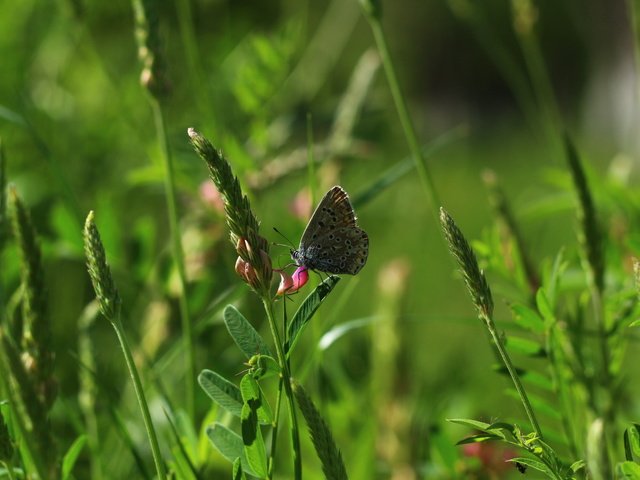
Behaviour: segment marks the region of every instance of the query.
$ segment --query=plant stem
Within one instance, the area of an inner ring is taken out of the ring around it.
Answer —
[[[291,386],[291,377],[287,359],[283,351],[283,347],[277,327],[273,307],[273,302],[267,297],[263,297],[263,302],[276,348],[279,363],[282,370],[284,389],[288,400],[291,423],[291,433],[293,449],[294,471],[294,480],[302,480],[302,471],[301,454],[298,425],[294,398]]]
[[[428,173],[423,153],[417,138],[414,125],[411,120],[405,100],[399,85],[386,40],[379,18],[374,15],[367,15],[382,62],[389,86],[400,121],[405,136],[415,162],[420,179],[426,194],[431,204],[432,211],[437,218],[437,210],[441,204],[438,197],[435,187],[430,174]]]
[[[154,461],[159,480],[166,479],[166,474],[155,430],[152,422],[147,403],[138,372],[133,359],[130,348],[128,344],[120,318],[118,317],[111,322],[115,330],[123,352],[125,359],[133,384],[136,396],[142,413],[143,419],[149,440]]]
[[[528,398],[526,392],[521,383],[515,368],[512,363],[507,351],[498,333],[492,318],[487,315],[481,314],[481,317],[485,324],[497,348],[501,358],[510,375],[523,404],[525,411],[534,431],[541,440],[543,439],[543,435]]]
[[[279,382],[278,391],[276,399],[275,414],[274,418],[272,435],[271,444],[271,449],[269,462],[268,475],[268,479],[271,480],[273,477],[273,472],[275,456],[277,442],[277,438],[279,419],[280,410],[281,406],[282,394],[284,380],[282,376]]]
[[[173,257],[178,273],[181,291],[179,297],[179,307],[182,324],[183,340],[187,354],[186,395],[187,411],[191,420],[195,420],[195,388],[196,374],[194,341],[191,322],[187,300],[187,282],[183,249],[180,236],[178,221],[175,180],[174,167],[166,133],[165,121],[161,106],[157,100],[151,99],[158,137],[163,155],[163,160],[165,171],[165,189]]]

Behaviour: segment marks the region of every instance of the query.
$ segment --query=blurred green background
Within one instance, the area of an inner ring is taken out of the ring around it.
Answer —
[[[163,101],[171,150],[176,164],[181,224],[191,284],[190,309],[202,326],[198,331],[198,370],[209,367],[232,377],[245,367],[221,323],[219,306],[232,301],[268,336],[257,301],[233,271],[235,257],[221,213],[204,194],[208,171],[189,145],[186,130],[194,126],[225,152],[249,195],[266,237],[280,243],[273,226],[297,243],[310,212],[299,198],[297,215],[292,209],[295,197],[309,182],[306,163],[309,138],[316,144],[316,199],[334,184],[340,183],[355,199],[409,153],[366,18],[356,0],[244,2],[213,0],[159,2],[157,11],[169,90]],[[153,115],[140,75],[131,3],[121,0],[107,2],[21,0],[0,2],[0,133],[7,160],[7,174],[30,209],[43,246],[60,392],[53,416],[63,445],[72,441],[79,415],[68,421],[78,396],[78,318],[93,296],[83,260],[81,226],[88,211],[93,209],[124,301],[126,327],[178,409],[183,401],[182,363],[172,360],[180,338],[176,276],[170,257],[162,166]],[[536,265],[555,256],[559,248],[576,249],[574,210],[560,148],[549,133],[549,104],[535,95],[537,79],[528,75],[527,46],[516,33],[520,21],[532,21],[558,110],[594,175],[637,177],[639,106],[633,35],[627,1],[538,0],[530,17],[516,15],[526,2],[499,0],[482,1],[382,1],[382,23],[419,140],[425,145],[444,134],[449,139],[426,160],[441,201],[471,240],[487,235],[494,223],[482,176],[486,169],[494,170],[520,222]],[[522,418],[519,403],[505,394],[506,380],[492,371],[493,354],[444,244],[441,229],[414,170],[356,208],[360,224],[370,235],[369,263],[356,278],[344,278],[319,313],[305,339],[311,349],[333,325],[365,318],[369,323],[343,336],[322,353],[322,361],[301,358],[293,368],[326,409],[352,478],[366,478],[374,464],[380,478],[402,478],[403,464],[412,465],[428,479],[445,471],[433,445],[443,437],[452,444],[466,432],[443,423],[446,417]],[[90,333],[103,388],[116,398],[128,381],[108,322],[97,322]],[[136,470],[105,415],[99,420],[114,453],[110,466],[118,479]],[[15,248],[11,244],[2,251],[0,274],[5,293],[15,291],[20,281]],[[513,295],[490,270],[499,326],[511,317],[503,301]],[[129,424],[144,445],[133,399],[121,401]],[[272,247],[274,264],[288,263],[288,248]],[[379,317],[391,321],[391,334],[375,337]],[[379,392],[370,373],[379,371],[391,390]],[[341,108],[353,113],[352,123],[335,125]],[[202,416],[211,402],[198,390],[198,409]],[[354,429],[371,444],[349,443]],[[226,466],[208,446],[207,453],[224,473]]]

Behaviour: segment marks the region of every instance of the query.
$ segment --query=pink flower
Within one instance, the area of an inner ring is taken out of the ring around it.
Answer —
[[[312,207],[309,189],[305,187],[297,193],[293,200],[289,206],[290,211],[298,218],[306,222],[311,214]]]
[[[215,186],[210,180],[205,180],[207,181],[202,182],[199,188],[199,192],[201,200],[206,204],[211,207],[216,211],[220,213],[224,213],[224,202],[220,193]]]
[[[309,276],[307,267],[303,266],[299,266],[292,275],[280,270],[278,270],[281,276],[281,281],[276,295],[281,295],[293,293],[297,291],[307,283]]]

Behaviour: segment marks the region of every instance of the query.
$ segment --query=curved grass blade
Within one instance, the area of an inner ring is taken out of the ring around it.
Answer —
[[[272,355],[267,345],[259,334],[245,317],[232,305],[228,305],[224,310],[223,316],[225,324],[229,333],[244,355],[249,358],[257,354],[261,354]]]
[[[288,327],[288,340],[285,345],[285,351],[287,358],[298,340],[303,329],[313,316],[323,301],[339,281],[340,277],[334,276],[330,276],[320,283],[316,288],[303,302],[297,311]]]
[[[355,209],[358,209],[376,197],[386,189],[402,178],[416,168],[415,158],[411,155],[394,164],[364,190],[353,196],[352,200],[352,204]],[[468,130],[467,125],[458,125],[442,134],[421,149],[426,160],[445,147],[462,138],[467,134]]]
[[[172,417],[166,409],[164,409],[165,416],[171,428],[171,431],[173,435],[175,444],[177,445],[180,453],[183,459],[181,463],[185,463],[193,476],[196,480],[199,476],[199,475],[197,470],[191,459],[191,457],[184,443],[183,438],[178,430],[177,426]],[[176,454],[176,462],[180,462],[180,461]]]
[[[207,427],[206,433],[215,449],[226,459],[232,463],[236,461],[236,459],[240,458],[241,465],[244,472],[254,476],[258,476],[250,467],[245,456],[243,441],[241,437],[220,423],[216,422],[211,426]]]
[[[64,456],[62,464],[62,479],[65,480],[71,478],[71,473],[82,450],[87,442],[87,435],[81,435],[76,439],[70,447],[67,452]]]
[[[213,371],[204,369],[198,377],[198,382],[207,395],[217,404],[235,416],[240,417],[243,403],[242,396],[239,388],[220,375]]]

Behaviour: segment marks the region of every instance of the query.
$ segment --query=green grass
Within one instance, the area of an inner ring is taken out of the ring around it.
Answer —
[[[615,141],[634,128],[587,115],[593,79],[615,70],[600,60],[609,47],[570,2],[507,1],[478,4],[464,0],[406,5],[402,2],[151,2],[25,2],[0,6],[0,192],[0,478],[211,478],[372,479],[403,475],[425,479],[521,478],[520,467],[532,478],[640,478],[638,335],[638,275],[640,199],[637,192],[637,146]],[[297,244],[314,205],[336,183],[348,191],[371,246],[367,265],[355,276],[310,275],[309,283],[296,294],[276,295],[279,269],[292,273],[289,249],[272,227]],[[637,30],[638,2],[618,14]],[[639,58],[637,37],[627,45],[628,62]],[[637,81],[626,103],[636,101]]]

